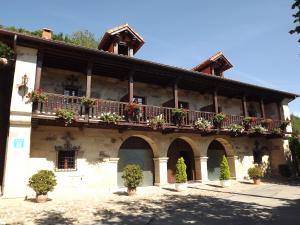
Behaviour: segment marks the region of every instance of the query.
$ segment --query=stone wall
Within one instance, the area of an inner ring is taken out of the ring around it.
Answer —
[[[207,154],[207,149],[210,143],[216,139],[222,143],[226,150],[226,154],[230,158],[229,163],[232,171],[232,176],[239,180],[246,178],[248,168],[253,165],[253,148],[269,148],[268,143],[264,138],[251,138],[245,137],[233,138],[217,135],[205,137],[195,134],[184,134],[176,133],[163,135],[159,132],[127,131],[121,134],[116,130],[104,129],[80,128],[41,126],[32,130],[29,172],[28,177],[39,170],[44,169],[55,170],[56,158],[55,145],[64,145],[66,136],[70,136],[71,144],[80,146],[77,163],[77,170],[68,172],[55,172],[59,183],[57,188],[55,194],[63,193],[65,190],[80,191],[94,190],[101,191],[112,191],[116,189],[117,185],[117,168],[118,152],[121,145],[126,139],[132,136],[142,137],[151,146],[155,160],[155,183],[163,184],[166,183],[166,164],[168,148],[176,138],[180,138],[186,141],[193,149],[196,166],[196,177],[200,181],[207,171],[201,171],[201,165],[196,164],[202,163]],[[271,159],[279,161],[285,160],[277,156]],[[100,158],[100,152],[108,158]],[[33,194],[28,187],[28,194]],[[157,174],[159,170],[163,174]],[[266,155],[270,154],[267,151]]]

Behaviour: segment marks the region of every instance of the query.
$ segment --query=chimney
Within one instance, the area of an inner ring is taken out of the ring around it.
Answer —
[[[43,28],[42,31],[42,38],[49,40],[52,40],[52,35],[53,31],[52,30],[47,28]]]

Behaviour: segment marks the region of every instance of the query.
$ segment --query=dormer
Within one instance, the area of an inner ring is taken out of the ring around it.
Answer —
[[[98,49],[110,52],[116,54],[130,56],[132,57],[142,46],[144,42],[143,38],[136,32],[126,23],[126,24],[111,29],[106,32],[101,40],[99,44]]]
[[[200,64],[193,68],[192,70],[204,73],[221,77],[224,77],[224,71],[225,71],[233,67],[233,66],[229,61],[223,54],[222,52],[221,52],[216,53],[216,54]]]

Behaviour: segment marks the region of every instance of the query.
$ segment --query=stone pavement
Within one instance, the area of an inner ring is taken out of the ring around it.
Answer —
[[[188,191],[179,193],[174,190],[174,186],[170,185],[162,188],[156,187],[149,187],[139,188],[137,196],[129,197],[122,191],[106,195],[102,194],[92,198],[84,196],[77,196],[72,200],[61,198],[56,198],[44,204],[39,204],[35,203],[31,200],[13,199],[0,199],[0,224],[73,224],[126,225],[141,225],[192,224],[207,225],[220,224],[224,225],[229,224],[237,225],[258,224],[258,225],[281,224],[298,225],[300,220],[298,215],[300,211],[300,184],[286,184],[264,183],[258,186],[250,184],[236,182],[229,188],[220,188],[217,183],[203,184],[195,183],[189,185]]]

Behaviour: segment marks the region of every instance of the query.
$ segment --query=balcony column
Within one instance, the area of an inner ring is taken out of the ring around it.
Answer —
[[[86,91],[86,97],[89,98],[91,97],[91,86],[92,70],[92,65],[93,67],[92,63],[88,63],[87,70],[87,76]]]
[[[179,103],[177,102],[179,102],[178,97],[178,81],[177,79],[174,83],[173,88],[173,93],[174,103],[174,107],[177,108],[179,107]]]
[[[167,167],[167,165],[168,157],[161,157],[157,158],[153,158],[154,162],[155,172],[155,180],[154,185],[156,186],[160,186],[168,184]]]
[[[35,81],[34,90],[36,90],[40,89],[41,75],[42,71],[43,59],[43,53],[39,51],[37,55],[37,63],[36,68]]]
[[[276,106],[277,104],[278,115],[278,119],[280,120],[284,120],[286,119],[282,117],[282,106],[281,102],[277,102]]]
[[[263,99],[261,99],[260,102],[261,116],[263,118],[265,118],[265,107]]]
[[[128,101],[129,103],[133,101],[133,79],[134,71],[131,71],[129,75],[128,82]]]
[[[217,90],[214,90],[213,95],[213,101],[214,111],[215,113],[219,113],[218,106],[218,95]]]
[[[248,115],[247,104],[246,96],[243,96],[242,101],[243,115],[245,117],[249,116]]]

